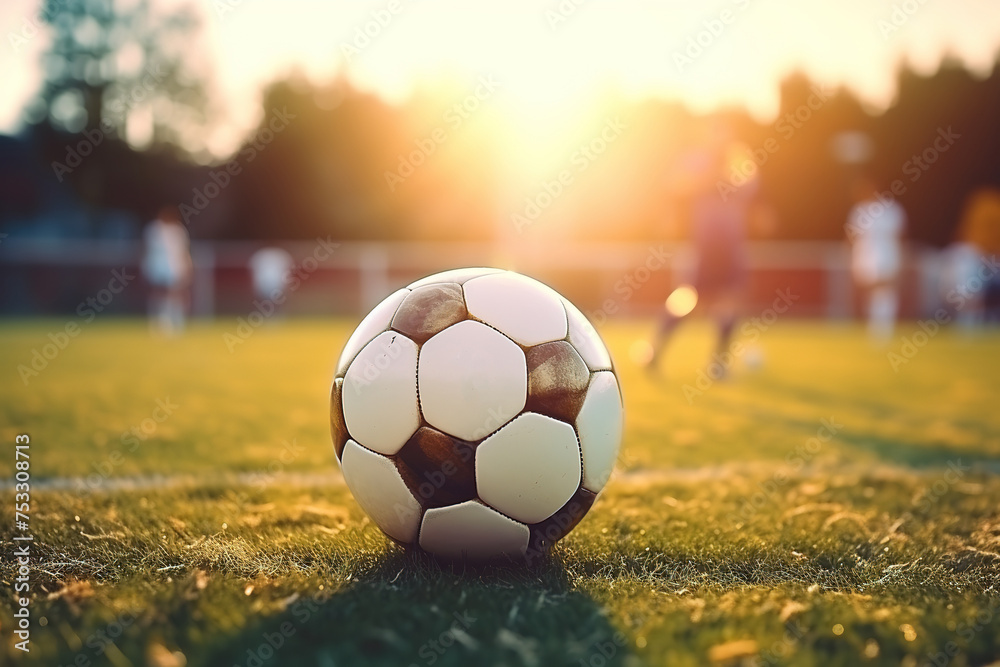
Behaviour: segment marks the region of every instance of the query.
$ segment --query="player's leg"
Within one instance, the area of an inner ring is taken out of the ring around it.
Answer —
[[[728,353],[730,346],[733,332],[737,319],[735,312],[730,312],[718,318],[717,323],[719,332],[716,350],[719,355]]]
[[[983,287],[977,294],[979,299],[981,312],[980,323],[996,325],[1000,322],[1000,276],[995,275],[988,279],[986,283]]]
[[[650,356],[646,364],[648,369],[656,369],[660,356],[680,322],[688,316],[695,308],[699,307],[700,292],[692,285],[684,284],[673,290],[664,305],[664,310],[661,314],[656,332],[650,345]]]
[[[169,290],[169,303],[167,315],[168,319],[168,325],[171,332],[176,334],[182,332],[185,326],[188,296],[188,290],[186,284],[176,284]]]
[[[678,325],[684,316],[678,316],[668,311],[664,311],[661,316],[659,321],[651,343],[651,354],[646,365],[648,369],[655,369],[658,365],[661,354]]]
[[[150,287],[148,306],[148,318],[151,331],[155,333],[164,333],[166,325],[167,290],[160,285],[154,285]]]
[[[869,291],[868,310],[868,327],[871,338],[879,344],[887,344],[892,337],[898,310],[898,292],[894,283],[890,281],[883,281],[872,286]]]
[[[737,322],[740,299],[737,289],[732,289],[721,295],[716,299],[714,304],[715,318],[718,329],[718,336],[716,350],[719,354],[727,352],[731,343],[733,331]]]
[[[734,353],[730,350],[733,332],[738,318],[739,303],[738,290],[733,288],[721,291],[709,299],[706,305],[718,330],[715,352],[713,356],[713,362],[721,366],[720,375],[717,379],[722,379],[726,377],[735,361]]]

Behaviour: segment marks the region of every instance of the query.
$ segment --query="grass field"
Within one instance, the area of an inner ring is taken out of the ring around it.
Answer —
[[[781,321],[761,335],[764,367],[751,371],[738,362],[729,381],[697,384],[713,346],[711,330],[699,322],[681,330],[660,377],[649,377],[628,362],[629,346],[650,330],[646,322],[618,323],[602,331],[618,363],[626,404],[626,433],[617,473],[588,516],[546,562],[527,567],[454,568],[391,546],[364,516],[343,485],[329,444],[327,392],[335,359],[353,324],[346,321],[291,321],[260,329],[230,353],[222,336],[236,323],[197,324],[180,340],[154,340],[137,320],[90,323],[26,385],[17,373],[64,323],[52,319],[0,323],[2,441],[0,527],[5,549],[0,564],[0,664],[75,665],[510,665],[989,665],[1000,659],[1000,334],[939,333],[894,372],[884,353],[870,349],[858,327]],[[32,478],[31,653],[15,650],[11,623],[17,567],[12,557],[15,434],[30,433]]]

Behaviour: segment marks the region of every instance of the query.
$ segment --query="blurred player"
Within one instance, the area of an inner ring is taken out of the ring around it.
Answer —
[[[964,304],[958,314],[959,322],[966,318],[972,322],[1000,322],[1000,275],[993,267],[1000,252],[1000,189],[993,187],[983,187],[971,193],[966,202],[959,227],[958,242],[963,251],[962,271],[953,287],[969,298],[967,302],[955,298],[950,305]],[[963,310],[969,310],[972,314],[965,314]],[[980,282],[982,287],[974,289]]]
[[[856,202],[848,215],[847,235],[852,247],[852,274],[856,283],[865,296],[869,333],[873,341],[879,344],[887,344],[893,335],[898,308],[898,283],[902,265],[902,238],[906,225],[906,216],[902,207],[889,196],[882,196],[876,185],[870,179],[862,178],[855,182],[853,195]]]
[[[282,300],[289,276],[294,263],[292,256],[282,248],[274,247],[266,247],[258,250],[250,257],[249,264],[251,271],[254,290],[258,298],[275,302],[275,308]]]
[[[188,236],[175,207],[163,207],[155,220],[148,224],[144,232],[144,253],[141,270],[151,286],[149,308],[150,322],[153,330],[168,336],[180,333],[184,327],[192,268]]]
[[[970,329],[982,323],[984,315],[984,290],[973,290],[983,258],[979,248],[973,243],[960,239],[950,244],[941,253],[942,265],[940,295],[947,307],[952,309],[955,321],[961,328]]]
[[[708,312],[718,325],[717,351],[722,354],[728,350],[742,301],[747,272],[746,241],[749,212],[759,184],[754,166],[735,184],[732,178],[734,167],[746,166],[748,153],[744,147],[734,142],[729,127],[717,120],[712,126],[706,147],[690,152],[682,159],[670,185],[674,197],[689,204],[691,225],[691,238],[695,256],[694,270],[688,285],[681,286],[670,295],[652,342],[647,368],[656,371],[662,351],[679,322],[698,305]]]

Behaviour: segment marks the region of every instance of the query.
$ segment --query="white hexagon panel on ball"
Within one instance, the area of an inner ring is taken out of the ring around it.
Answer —
[[[425,513],[420,530],[419,545],[425,550],[436,555],[457,559],[484,560],[501,556],[520,557],[524,555],[529,541],[529,530],[527,526],[517,522],[474,500],[450,506],[430,509]]]
[[[567,318],[559,295],[546,285],[525,276],[510,271],[473,278],[463,285],[468,311],[471,315],[500,331],[522,345],[529,346],[561,339],[567,336]]]
[[[404,288],[393,293],[373,308],[358,326],[346,342],[338,361],[337,375],[344,375],[348,366],[362,348],[366,345],[378,334],[388,329],[396,310],[410,291]]]
[[[417,364],[417,344],[396,331],[387,331],[378,335],[361,350],[349,366],[341,390],[345,422],[352,437],[365,447],[386,455],[396,454],[419,426],[419,411],[416,382]]]
[[[563,300],[567,312],[570,343],[575,347],[591,370],[612,370],[612,364],[610,356],[602,340],[594,327],[581,311],[566,299]]]
[[[406,485],[392,461],[349,440],[344,447],[341,464],[345,481],[358,503],[381,530],[391,537],[403,543],[411,543],[416,540],[421,517],[421,507]]]
[[[562,507],[579,488],[581,479],[580,449],[573,427],[566,423],[537,413],[524,413],[477,446],[475,466],[477,489],[482,500],[505,515],[528,524],[540,522],[550,517]]]
[[[596,493],[600,492],[611,476],[621,443],[623,419],[621,396],[615,375],[607,370],[593,374],[584,402],[576,419],[577,432],[579,433],[583,464],[583,488]]]
[[[524,354],[518,346],[506,337],[482,323],[467,320],[451,326],[430,338],[421,348],[419,358],[419,391],[421,408],[426,421],[439,430],[466,441],[477,441],[500,427],[524,409],[527,393],[527,368]]]

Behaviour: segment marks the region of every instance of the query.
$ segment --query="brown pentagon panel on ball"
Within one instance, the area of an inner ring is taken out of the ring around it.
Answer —
[[[410,292],[402,302],[393,317],[391,327],[419,344],[424,343],[435,334],[456,323],[466,319],[467,312],[461,286],[455,283],[439,283],[419,287]]]
[[[543,414],[571,423],[576,417],[585,399],[590,376],[589,369],[580,355],[571,344],[565,341],[556,341],[530,347],[525,351],[528,370],[528,393],[526,410]]]
[[[343,450],[346,443],[350,436],[349,435],[343,413],[342,392],[344,379],[338,377],[334,381],[331,391],[330,420],[332,437],[334,448],[338,461],[341,459]]]
[[[428,426],[422,426],[410,439],[396,455],[395,460],[401,475],[419,502],[425,507],[441,507],[476,499],[476,486],[474,466],[475,458],[475,446],[465,441],[457,439]]]
[[[533,558],[548,554],[556,542],[573,530],[589,511],[598,495],[581,487],[560,510],[544,521],[535,524],[529,525],[530,537],[526,558],[530,562]]]

